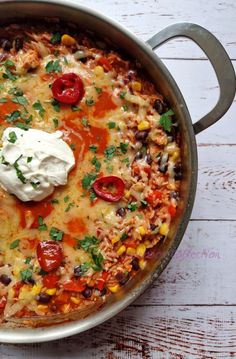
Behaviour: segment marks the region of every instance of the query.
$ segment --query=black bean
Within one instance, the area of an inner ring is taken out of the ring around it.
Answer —
[[[156,100],[155,101],[153,105],[153,108],[160,114],[162,114],[163,113],[165,109],[165,105],[161,102],[162,101],[158,99]]]
[[[170,193],[170,197],[175,199],[179,199],[179,193],[175,191],[173,191]]]
[[[104,287],[100,292],[101,297],[102,296],[106,295],[107,291],[106,287],[105,289]]]
[[[116,277],[116,278],[120,285],[122,285],[127,284],[125,283],[129,280],[130,276],[129,273],[118,272],[115,277]]]
[[[23,39],[21,37],[17,37],[15,40],[15,47],[16,51],[18,51],[23,48]]]
[[[153,250],[154,249],[148,248],[147,249],[145,253],[145,259],[152,259],[153,258],[155,254]]]
[[[57,312],[58,309],[56,305],[55,304],[50,307],[50,308],[52,312]]]
[[[121,217],[124,217],[126,213],[126,211],[124,207],[119,207],[121,208],[117,209],[116,214]]]
[[[154,231],[157,227],[155,224],[151,223],[150,226],[151,231]]]
[[[11,282],[11,278],[5,274],[2,274],[0,277],[0,282],[6,286]]]
[[[32,277],[28,279],[22,282],[34,285],[35,283],[35,281]]]
[[[143,158],[143,153],[140,151],[138,151],[135,156],[134,159],[134,160],[138,161],[136,160],[139,160]]]
[[[133,270],[138,271],[140,268],[138,261],[138,259],[137,258],[133,258],[132,263],[131,261],[132,268]]]
[[[130,80],[134,80],[136,76],[136,71],[134,70],[129,70],[128,75],[128,79]]]
[[[78,266],[74,267],[74,275],[75,277],[79,277],[82,276],[83,272],[82,268],[80,267],[82,266]]]
[[[51,298],[51,296],[46,293],[40,293],[37,298],[37,300],[38,302],[46,304],[50,302]]]
[[[138,141],[144,142],[146,139],[148,135],[148,131],[137,131],[135,134],[135,139]]]
[[[182,166],[181,163],[177,163],[174,167],[174,171],[175,175],[174,176],[175,180],[181,180],[183,176],[182,170]]]
[[[82,295],[83,295],[85,299],[86,297],[86,299],[91,297],[92,293],[92,289],[88,287],[83,291],[82,290]]]
[[[10,40],[6,39],[1,39],[0,41],[0,45],[5,51],[9,51],[12,47],[12,42]]]
[[[151,153],[148,153],[145,158],[145,159],[147,163],[147,164],[151,165],[153,160],[152,159],[151,155],[149,154]]]

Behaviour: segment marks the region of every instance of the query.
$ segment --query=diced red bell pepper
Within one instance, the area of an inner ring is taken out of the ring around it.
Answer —
[[[108,276],[108,272],[104,271],[103,272],[101,278],[99,279],[95,286],[97,289],[101,291],[105,286],[106,281]]]
[[[49,288],[54,288],[56,287],[59,280],[59,276],[55,275],[57,274],[51,273],[50,274],[44,275],[43,278],[43,286]]]
[[[100,57],[98,60],[98,64],[102,66],[103,66],[104,70],[107,71],[107,72],[112,70],[112,66],[108,60],[108,59],[104,57]]]
[[[176,207],[172,205],[171,204],[168,208],[168,211],[172,218],[173,217],[176,215]]]
[[[86,286],[80,279],[72,279],[64,283],[64,290],[68,291],[81,292],[84,290],[85,290]]]
[[[146,197],[146,200],[152,205],[154,205],[155,204],[157,200],[161,200],[163,195],[162,196],[162,192],[158,190],[156,190],[152,192]]]

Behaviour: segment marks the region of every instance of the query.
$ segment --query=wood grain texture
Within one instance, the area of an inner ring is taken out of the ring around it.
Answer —
[[[236,129],[236,99],[233,106],[219,122],[197,137],[199,160],[199,169],[198,188],[192,218],[182,242],[173,259],[158,280],[131,306],[114,318],[100,326],[80,335],[51,343],[28,345],[8,345],[0,344],[0,358],[69,359],[73,358],[88,359],[93,358],[100,359],[199,359],[223,359],[236,358],[236,288],[235,284],[236,262]],[[236,0],[196,0],[136,0],[128,2],[124,0],[73,0],[96,9],[118,21],[136,34],[140,39],[147,40],[156,32],[173,23],[186,21],[198,23],[211,31],[223,44],[236,65]],[[213,70],[202,52],[196,45],[185,39],[177,39],[168,43],[157,50],[157,54],[161,57],[177,82],[185,98],[194,122],[208,112],[216,103],[219,90]]]

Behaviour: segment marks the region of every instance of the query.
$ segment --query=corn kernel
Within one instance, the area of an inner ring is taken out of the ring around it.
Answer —
[[[80,299],[72,296],[70,299],[72,303],[73,302],[75,304],[79,304],[80,303]]]
[[[44,311],[48,309],[47,305],[43,305],[41,304],[36,307],[41,311]]]
[[[146,251],[146,247],[145,245],[141,243],[141,245],[140,243],[136,249],[136,253],[139,257],[143,257]]]
[[[140,259],[139,262],[139,267],[143,270],[145,267],[147,263],[148,262],[143,259]]]
[[[61,43],[66,46],[71,46],[75,44],[76,40],[72,37],[70,35],[64,34],[61,38]]]
[[[116,236],[111,239],[112,244],[113,244],[117,243],[120,239],[120,237],[118,236]]]
[[[35,296],[39,294],[42,288],[42,286],[40,285],[35,284],[32,288],[32,292]]]
[[[148,121],[145,120],[141,121],[138,125],[138,130],[141,131],[146,130],[150,128],[150,123]]]
[[[159,233],[164,236],[166,236],[168,234],[169,228],[168,224],[167,223],[163,223],[160,227]]]
[[[96,66],[94,69],[94,74],[97,76],[103,76],[104,74],[104,70],[102,66]]]
[[[129,199],[130,195],[130,191],[125,191],[124,197],[127,199]]]
[[[174,160],[174,162],[179,158],[179,154],[180,154],[178,150],[175,150],[172,155],[171,158],[173,162]]]
[[[112,293],[116,293],[120,287],[118,284],[113,286],[108,287],[108,288]]]
[[[53,296],[56,292],[56,288],[50,288],[45,291],[46,293],[47,294],[51,296]]]
[[[143,236],[147,233],[146,228],[144,226],[140,226],[138,229],[140,234]]]
[[[135,255],[136,251],[134,248],[130,247],[128,247],[126,251],[127,254],[130,255]]]
[[[131,85],[133,91],[137,91],[140,92],[142,88],[142,84],[141,83],[137,81],[133,81]]]
[[[145,240],[144,243],[146,247],[150,246],[151,242],[149,240]]]
[[[126,247],[123,245],[118,249],[117,254],[119,256],[120,256],[126,251]]]

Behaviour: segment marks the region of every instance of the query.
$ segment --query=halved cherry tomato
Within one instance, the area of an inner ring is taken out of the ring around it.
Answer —
[[[104,271],[103,272],[101,277],[96,284],[95,288],[96,286],[96,288],[101,291],[104,287],[106,282],[106,280],[108,276],[108,272]]]
[[[67,73],[58,78],[53,82],[52,87],[52,91],[54,98],[60,102],[60,103],[69,104],[74,104],[81,100],[84,94],[84,86],[82,81],[80,77],[74,73]]]
[[[172,218],[173,217],[174,217],[176,213],[176,207],[172,205],[171,204],[168,208],[168,211]]]
[[[146,197],[146,199],[151,205],[155,204],[155,203],[158,199],[162,199],[162,192],[158,190],[156,190],[152,192]]]
[[[64,290],[78,292],[83,292],[81,291],[85,290],[86,286],[85,283],[84,285],[80,279],[72,279],[70,280],[65,283],[64,284]]]
[[[43,241],[38,244],[37,249],[37,256],[39,263],[41,267],[44,271],[49,272],[59,267],[63,259],[63,255],[62,250],[60,244],[54,241]]]
[[[98,196],[106,201],[111,202],[115,202],[119,201],[122,197],[124,193],[125,186],[123,180],[120,178],[116,176],[107,176],[99,178],[93,183],[93,188],[95,192]],[[107,191],[108,187],[112,187],[116,191]]]
[[[52,273],[50,273],[48,274],[43,276],[43,286],[49,288],[55,288],[59,280],[59,278],[56,274]]]
[[[112,69],[112,67],[110,63],[107,58],[103,57],[100,57],[98,60],[99,65],[104,66],[102,67],[106,70],[104,71],[111,71]]]

